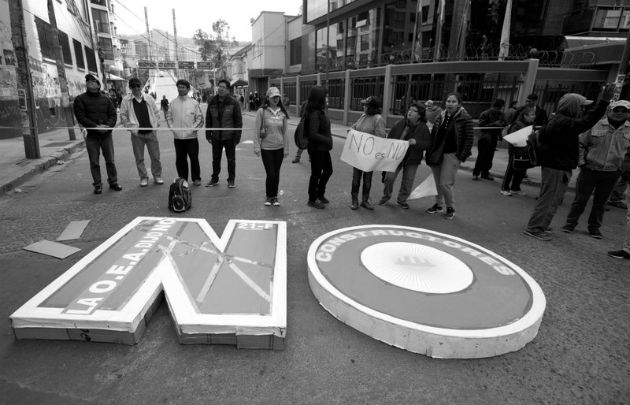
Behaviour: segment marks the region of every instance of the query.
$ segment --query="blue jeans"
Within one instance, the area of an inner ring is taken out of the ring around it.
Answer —
[[[144,149],[146,145],[151,162],[151,171],[154,178],[162,176],[162,169],[160,159],[159,141],[154,130],[151,133],[131,135],[131,141],[137,169],[140,179],[148,178],[147,171],[144,162]]]
[[[536,205],[527,225],[527,231],[538,233],[545,231],[550,225],[556,212],[558,207],[561,203],[569,183],[572,172],[568,171],[545,167],[541,167],[541,184],[540,193]]]
[[[111,130],[109,133],[103,134],[93,134],[89,132],[86,136],[86,147],[88,154],[91,174],[93,178],[93,186],[101,186],[102,184],[99,160],[100,160],[100,151],[102,151],[106,166],[106,170],[108,178],[108,182],[110,185],[117,184],[117,172],[114,160],[114,150]]]
[[[383,195],[383,199],[389,200],[391,197],[395,180],[402,169],[402,176],[400,188],[397,198],[397,202],[401,203],[405,203],[411,192],[413,184],[419,164],[407,164],[401,163],[394,172],[387,172],[385,176]]]
[[[363,202],[368,202],[371,188],[373,172],[365,172],[359,169],[353,167],[353,174],[351,190],[351,196],[354,198],[358,198],[359,189],[360,187],[361,181],[363,178],[362,199]]]

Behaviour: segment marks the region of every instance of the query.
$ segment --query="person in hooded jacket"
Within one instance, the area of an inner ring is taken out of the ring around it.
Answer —
[[[573,170],[578,166],[579,158],[579,135],[593,127],[604,114],[614,91],[614,85],[608,85],[603,90],[598,101],[594,107],[583,109],[593,103],[583,96],[575,93],[568,93],[562,96],[558,102],[556,113],[540,131],[538,137],[539,149],[538,153],[541,166],[541,180],[540,193],[535,207],[523,234],[544,241],[551,241],[549,227],[567,189]]]
[[[102,194],[101,176],[99,160],[100,152],[102,151],[106,166],[109,188],[115,191],[121,191],[122,189],[117,180],[117,172],[114,160],[114,148],[112,134],[112,129],[117,121],[117,112],[110,98],[100,92],[100,81],[91,74],[87,74],[85,78],[87,91],[76,97],[73,104],[74,113],[78,122],[87,130],[86,141],[86,147],[89,159],[91,172],[93,179],[94,194]]]
[[[409,147],[403,159],[394,172],[387,172],[385,176],[383,195],[378,204],[383,206],[392,196],[394,183],[399,173],[402,171],[402,178],[399,192],[397,198],[397,204],[404,209],[408,209],[409,207],[407,200],[411,192],[416,173],[423,157],[424,151],[430,147],[431,139],[431,132],[426,124],[425,113],[425,107],[421,103],[417,102],[410,105],[406,117],[395,124],[386,138],[393,139],[405,140],[409,142]]]
[[[444,111],[437,130],[434,130],[430,149],[427,153],[426,161],[432,170],[436,185],[438,194],[434,205],[425,211],[431,214],[443,212],[443,204],[446,203],[446,210],[443,214],[445,219],[452,220],[455,215],[454,202],[454,187],[456,174],[461,164],[470,156],[473,143],[473,123],[471,117],[462,105],[462,96],[458,93],[449,93],[446,98]]]
[[[308,152],[311,159],[311,172],[308,189],[308,206],[319,209],[324,209],[329,202],[325,195],[327,183],[333,172],[332,162],[330,154],[333,144],[330,121],[325,112],[327,101],[327,90],[321,86],[314,86],[310,91],[304,115],[304,128],[305,134],[308,139]]]

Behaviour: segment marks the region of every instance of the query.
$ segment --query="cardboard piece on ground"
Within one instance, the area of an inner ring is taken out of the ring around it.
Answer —
[[[503,137],[504,140],[508,142],[517,147],[522,147],[527,146],[527,140],[528,136],[532,133],[533,127],[531,125],[509,134]]]
[[[63,259],[81,250],[81,249],[59,243],[46,240],[42,240],[27,246],[22,249],[26,250],[55,257],[61,259]]]
[[[437,191],[434,176],[430,173],[412,192],[409,196],[407,200],[416,199],[432,196],[437,196]]]
[[[82,233],[87,226],[90,220],[83,220],[79,221],[71,221],[70,223],[56,240],[61,241],[78,239],[81,237]]]

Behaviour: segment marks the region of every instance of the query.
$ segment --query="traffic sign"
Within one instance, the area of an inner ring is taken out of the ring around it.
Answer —
[[[211,61],[198,61],[197,64],[197,69],[206,69],[210,70],[213,69],[213,65]]]
[[[195,69],[195,62],[193,61],[179,61],[179,68],[182,69]]]
[[[148,69],[153,68],[157,68],[157,64],[155,61],[147,60],[138,60],[138,68],[143,68]]]
[[[158,68],[163,69],[176,69],[177,67],[176,62],[174,61],[162,61],[158,62]]]

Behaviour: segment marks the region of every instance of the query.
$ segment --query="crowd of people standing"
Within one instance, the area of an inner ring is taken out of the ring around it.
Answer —
[[[479,120],[480,130],[473,180],[493,180],[490,171],[495,150],[502,134],[508,134],[531,125],[538,135],[542,182],[539,196],[524,233],[542,241],[552,240],[550,224],[563,198],[574,168],[580,167],[575,198],[562,231],[572,233],[592,194],[593,204],[588,221],[589,235],[600,240],[605,203],[615,188],[627,184],[630,155],[630,102],[623,100],[611,102],[612,91],[609,85],[595,103],[578,94],[564,94],[551,118],[537,104],[537,95],[531,94],[522,108],[514,105],[504,114],[504,100],[495,100],[491,108],[481,113]],[[380,99],[374,95],[362,100],[363,113],[351,128],[379,137],[406,141],[410,144],[403,159],[394,171],[382,174],[383,192],[378,204],[384,205],[392,198],[394,182],[402,171],[402,179],[396,202],[403,209],[409,209],[407,201],[422,158],[430,168],[438,191],[434,204],[425,211],[430,214],[441,213],[446,220],[455,218],[455,182],[458,169],[473,153],[473,119],[464,107],[461,94],[448,93],[442,108],[432,101],[411,103],[405,116],[388,131],[382,116]],[[240,141],[243,128],[241,102],[230,94],[230,84],[226,79],[217,82],[218,94],[208,100],[208,108],[204,119],[198,100],[189,96],[191,84],[184,80],[177,80],[178,97],[170,101],[163,98],[161,106],[174,140],[177,175],[197,186],[202,185],[197,132],[206,127],[206,137],[212,148],[212,173],[207,187],[216,186],[219,181],[222,154],[225,149],[228,170],[227,181],[229,188],[235,188],[236,167],[235,150]],[[280,206],[278,191],[282,162],[289,154],[289,145],[287,101],[276,87],[270,87],[262,100],[257,93],[249,95],[248,109],[256,111],[253,152],[261,158],[266,175],[264,206]],[[99,159],[101,151],[105,159],[110,189],[119,191],[111,134],[118,118],[113,103],[99,92],[100,82],[93,75],[86,75],[87,92],[76,98],[74,108],[78,122],[87,129],[86,141],[95,194],[102,194]],[[327,89],[321,86],[314,86],[300,112],[302,129],[307,139],[311,170],[307,191],[307,206],[324,210],[329,203],[326,193],[327,184],[333,173],[331,154],[333,143],[330,120],[327,114]],[[130,79],[129,86],[131,93],[120,102],[120,121],[129,131],[141,187],[148,186],[148,173],[144,164],[144,147],[149,151],[153,181],[163,185],[159,147],[156,132],[159,110],[153,96],[141,93],[139,79]],[[526,147],[509,145],[508,162],[500,192],[507,197],[518,194],[527,169]],[[370,197],[373,174],[353,167],[350,208],[374,210]],[[611,257],[630,258],[630,235],[627,235],[623,250],[610,252]]]

